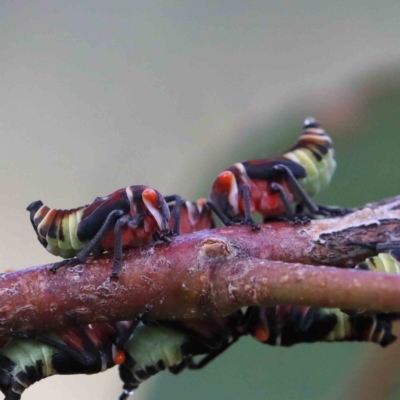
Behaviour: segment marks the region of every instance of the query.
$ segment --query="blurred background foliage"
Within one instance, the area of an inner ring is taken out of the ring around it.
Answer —
[[[400,120],[399,2],[334,2],[305,0],[301,2],[219,0],[199,2],[181,1],[111,2],[89,1],[2,3],[0,7],[0,47],[2,54],[0,81],[2,101],[0,109],[0,181],[3,192],[1,209],[0,258],[3,269],[56,261],[37,242],[24,209],[30,202],[39,198],[51,206],[71,208],[130,184],[146,183],[166,194],[177,192],[189,199],[206,196],[217,172],[237,161],[279,154],[294,144],[300,134],[303,120],[308,114],[316,117],[333,138],[338,162],[337,172],[330,186],[316,199],[321,203],[352,207],[400,193],[400,172],[398,156]],[[202,371],[182,373],[179,377],[164,372],[139,388],[136,399],[264,399],[273,400],[358,398],[359,389],[369,384],[378,389],[374,399],[394,399],[398,393],[397,362],[400,345],[382,351],[378,346],[362,344],[324,344],[296,346],[288,349],[272,348],[246,337]],[[54,377],[35,385],[24,394],[24,399],[117,399],[121,386],[115,369],[94,377]],[[380,370],[367,372],[361,368],[375,365]]]

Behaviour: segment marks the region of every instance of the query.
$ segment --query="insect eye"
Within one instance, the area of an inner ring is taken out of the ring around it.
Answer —
[[[269,330],[261,327],[257,327],[259,328],[256,328],[254,334],[252,335],[256,338],[255,339],[261,342],[265,342],[267,341],[269,337]]]
[[[121,350],[117,350],[114,355],[113,360],[115,365],[119,365],[124,363],[125,361],[125,352]]]
[[[142,196],[144,199],[145,200],[154,206],[155,205],[156,205],[157,200],[157,196],[156,192],[152,189],[147,189],[143,191]]]
[[[218,179],[218,182],[222,185],[227,186],[231,185],[232,181],[234,178],[233,173],[229,171],[225,171],[219,175],[217,179]]]

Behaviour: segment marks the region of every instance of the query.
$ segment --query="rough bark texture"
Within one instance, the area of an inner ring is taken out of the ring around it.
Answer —
[[[8,330],[55,329],[72,324],[67,312],[74,310],[80,323],[128,319],[144,310],[146,305],[153,305],[152,315],[160,319],[198,318],[216,314],[225,315],[241,307],[249,305],[269,306],[283,304],[372,309],[384,311],[400,311],[400,276],[345,269],[353,266],[374,253],[369,250],[349,244],[349,241],[400,242],[400,196],[369,205],[345,217],[315,221],[305,226],[295,226],[289,223],[262,224],[260,231],[254,232],[248,227],[230,227],[199,232],[174,238],[171,244],[158,243],[127,251],[124,256],[119,280],[110,280],[114,254],[93,258],[84,265],[59,270],[55,275],[49,272],[47,264],[0,276],[0,334],[5,334]]]

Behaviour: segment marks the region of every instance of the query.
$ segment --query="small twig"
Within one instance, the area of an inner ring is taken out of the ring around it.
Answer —
[[[113,258],[112,254],[94,258],[86,264],[59,270],[55,275],[51,273],[48,266],[40,266],[0,276],[0,333],[4,334],[10,329],[18,330],[57,329],[69,324],[66,314],[73,309],[81,323],[129,319],[144,310],[146,305],[152,305],[152,315],[161,319],[199,318],[210,315],[225,315],[245,305],[270,306],[280,304],[357,308],[400,312],[400,276],[333,268],[314,268],[324,266],[351,267],[373,253],[369,250],[349,244],[349,241],[387,242],[400,241],[400,197],[366,206],[353,214],[340,218],[313,221],[310,225],[296,226],[286,223],[263,224],[257,233],[246,227],[230,227],[199,232],[174,238],[171,244],[159,243],[130,250],[124,256],[119,280],[110,280]]]

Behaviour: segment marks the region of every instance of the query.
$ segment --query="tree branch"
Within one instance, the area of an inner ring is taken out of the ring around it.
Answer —
[[[254,232],[248,227],[229,227],[203,231],[174,238],[172,244],[158,243],[127,251],[124,256],[119,280],[110,280],[114,254],[93,258],[84,265],[59,270],[54,276],[45,265],[0,275],[0,334],[5,334],[10,329],[18,330],[57,329],[72,323],[65,313],[74,309],[80,323],[87,323],[129,319],[144,310],[147,303],[153,306],[152,315],[160,319],[199,318],[210,315],[226,315],[241,307],[249,305],[270,306],[281,304],[371,309],[382,311],[400,311],[400,276],[345,269],[342,267],[351,267],[374,253],[364,248],[350,245],[349,241],[371,241],[381,243],[400,241],[400,196],[366,206],[346,217],[313,221],[310,225],[298,226],[282,222],[262,225],[260,231]]]

